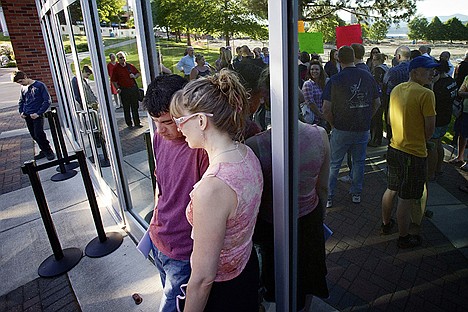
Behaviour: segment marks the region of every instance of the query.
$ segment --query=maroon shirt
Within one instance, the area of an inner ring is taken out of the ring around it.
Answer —
[[[155,133],[154,138],[153,147],[155,158],[155,173],[157,180],[159,195],[149,229],[149,234],[152,242],[163,254],[173,259],[180,260],[189,260],[192,251],[193,243],[191,236],[192,227],[188,222],[185,213],[188,204],[190,200],[189,194],[192,190],[195,183],[199,181],[209,165],[208,157],[206,153],[203,149],[191,149],[185,141],[185,139],[168,140]]]
[[[126,63],[126,66],[121,66],[123,65],[117,64],[114,68],[112,73],[111,80],[112,82],[116,82],[121,88],[129,88],[134,87],[136,83],[134,79],[130,78],[130,73],[137,74],[140,72],[136,69],[136,67],[129,63]]]

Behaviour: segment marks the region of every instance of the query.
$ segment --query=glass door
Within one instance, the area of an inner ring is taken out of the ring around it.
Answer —
[[[148,117],[141,104],[137,101],[137,110],[132,111],[132,121],[139,119],[143,127],[129,126],[120,96],[111,92],[111,66],[132,66],[142,74],[134,82],[143,89],[143,83],[147,84],[148,79],[141,77],[145,71],[136,38],[135,28],[116,27],[101,20],[98,13],[99,2],[59,1],[52,8],[57,30],[55,38],[64,49],[56,52],[62,63],[61,68],[57,73],[63,82],[58,88],[67,90],[68,98],[63,104],[69,109],[64,109],[66,119],[71,121],[69,127],[69,133],[77,133],[74,139],[77,146],[84,150],[88,163],[95,173],[96,180],[118,214],[123,219],[125,210],[129,211],[143,224],[151,218],[154,204],[154,199],[149,156],[145,138],[149,138]],[[127,63],[110,62],[119,51],[124,53]],[[133,13],[130,7],[129,16]]]
[[[100,116],[101,114],[100,104],[98,100],[91,61],[86,27],[83,21],[80,2],[76,1],[67,8],[69,16],[71,30],[70,43],[72,59],[67,59],[67,65],[70,66],[68,71],[74,98],[74,106],[78,117],[80,132],[84,143],[83,147],[87,158],[92,163],[96,170],[102,174],[101,169],[110,167],[110,163],[108,154]],[[111,174],[109,181],[114,181]]]

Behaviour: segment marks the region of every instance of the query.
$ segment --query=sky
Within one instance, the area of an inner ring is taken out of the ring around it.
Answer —
[[[466,0],[423,0],[417,2],[417,14],[421,14],[424,17],[447,16],[459,13],[459,14],[468,15],[468,4]]]
[[[467,0],[422,0],[417,2],[417,11],[416,15],[421,15],[426,18],[430,17],[439,16],[448,16],[459,13],[468,16],[468,5],[466,4]],[[346,21],[350,21],[350,14],[345,12],[340,12],[339,16]]]

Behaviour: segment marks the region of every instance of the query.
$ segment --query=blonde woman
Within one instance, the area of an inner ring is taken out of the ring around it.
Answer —
[[[186,213],[189,223],[193,226],[192,235],[194,242],[191,259],[192,273],[187,286],[185,312],[202,311],[258,311],[258,292],[259,274],[258,259],[253,248],[252,237],[260,203],[263,184],[263,178],[259,161],[250,148],[240,142],[249,110],[246,91],[233,71],[222,69],[219,74],[191,81],[184,89],[175,94],[172,100],[170,110],[176,124],[191,148],[203,148],[208,153],[210,165],[200,181],[194,186]]]

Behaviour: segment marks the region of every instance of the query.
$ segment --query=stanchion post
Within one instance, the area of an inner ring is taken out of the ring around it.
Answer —
[[[57,157],[59,161],[59,172],[51,177],[51,180],[55,182],[63,181],[73,177],[78,173],[72,169],[68,170],[65,165],[63,161],[60,161],[63,159],[62,152],[58,136],[58,129],[60,126],[55,123],[54,115],[51,111],[46,113],[49,123],[53,139]]]
[[[153,188],[153,192],[155,192],[156,188],[156,183],[157,185],[156,179],[154,175],[155,166],[153,149],[150,132],[146,131],[144,134],[145,143],[147,152],[149,169]]]
[[[85,249],[85,253],[88,257],[95,258],[102,257],[111,253],[120,247],[123,241],[123,235],[117,232],[105,233],[101,216],[92,183],[86,164],[86,159],[83,151],[81,150],[75,152],[79,163],[84,185],[90,206],[98,236],[89,242]]]
[[[59,160],[63,158],[62,153],[62,152],[58,138],[57,131],[57,127],[52,112],[47,112],[46,114],[48,119],[51,132],[54,144],[55,150],[57,157]],[[58,165],[60,166],[60,172],[65,174],[66,170],[66,169],[63,163],[62,162]]]
[[[45,228],[56,260],[61,260],[64,256],[63,251],[58,238],[55,227],[53,223],[42,186],[40,180],[39,176],[35,168],[35,161],[25,162],[21,168],[23,173],[28,175],[30,180],[31,184]]]
[[[35,161],[25,162],[21,168],[23,173],[28,175],[30,180],[31,184],[39,209],[49,241],[53,251],[53,254],[44,260],[38,268],[38,274],[42,277],[52,277],[60,275],[72,269],[82,259],[82,251],[78,248],[68,248],[64,250],[62,248],[55,229],[51,215],[39,177],[35,162]]]
[[[98,235],[100,241],[103,242],[107,239],[103,226],[102,219],[100,214],[99,209],[94,190],[91,179],[89,173],[87,169],[85,156],[83,151],[82,150],[76,151],[76,153],[83,181],[92,213],[95,225]]]
[[[69,157],[64,138],[58,115],[57,109],[53,108],[51,111],[53,117],[56,130],[60,144],[63,158],[65,161],[64,165],[66,170],[70,170],[78,168],[79,166],[78,162],[70,162]],[[61,172],[61,168],[60,165],[57,169],[57,171]]]

